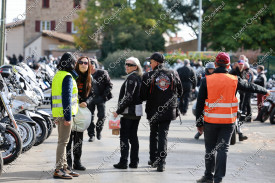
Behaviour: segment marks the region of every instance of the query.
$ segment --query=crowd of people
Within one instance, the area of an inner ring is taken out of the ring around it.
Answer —
[[[245,60],[240,60],[234,65],[229,74],[230,58],[228,54],[223,52],[219,53],[214,62],[207,63],[205,70],[200,62],[193,69],[189,60],[184,60],[182,66],[175,70],[164,68],[165,58],[161,53],[156,52],[146,59],[150,62],[151,71],[144,73],[139,60],[134,57],[130,57],[125,60],[125,66],[126,78],[120,89],[117,108],[113,113],[114,119],[120,115],[120,142],[121,156],[119,162],[113,166],[118,169],[138,168],[139,160],[139,142],[137,133],[140,120],[143,115],[142,102],[146,102],[145,110],[150,127],[149,165],[161,172],[165,171],[167,152],[167,138],[171,121],[176,119],[180,114],[185,115],[187,111],[190,94],[196,87],[200,87],[198,94],[196,110],[196,125],[200,136],[204,131],[206,153],[205,158],[206,169],[205,174],[198,182],[221,182],[225,175],[227,155],[230,139],[234,129],[237,116],[238,108],[243,109],[249,115],[251,110],[245,101],[251,98],[251,93],[258,93],[258,98],[268,95],[269,91],[260,85],[264,85],[263,66],[258,66],[259,77],[254,81],[252,74],[249,69],[249,64],[245,64]],[[96,137],[99,141],[106,116],[105,112],[106,108],[105,103],[113,97],[111,92],[113,86],[107,71],[96,68],[97,60],[86,57],[75,58],[71,53],[65,53],[57,66],[58,71],[52,80],[52,113],[58,128],[58,142],[56,154],[56,167],[53,178],[71,179],[80,175],[72,170],[86,170],[81,161],[83,133],[72,131],[73,118],[80,108],[87,108],[91,111],[92,119],[88,128],[89,142],[93,142]],[[94,123],[93,118],[96,107],[97,109],[98,122]],[[239,104],[236,95],[237,91],[243,94]],[[218,143],[224,144],[216,149]],[[70,152],[73,151],[73,160]],[[201,74],[198,79],[197,72]],[[215,148],[216,153],[212,153]],[[130,163],[128,163],[130,153]]]
[[[14,53],[11,58],[11,56],[7,56],[7,58],[10,64],[13,65],[17,65],[18,61],[19,63],[22,62],[23,62],[24,58],[21,54],[18,56],[18,59]]]

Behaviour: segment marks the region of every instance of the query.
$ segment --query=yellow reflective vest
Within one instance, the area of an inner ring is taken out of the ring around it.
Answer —
[[[72,114],[72,115],[76,115],[78,110],[78,91],[77,84],[75,80],[72,75],[68,72],[64,71],[58,71],[54,77],[52,83],[52,113],[53,117],[64,117],[63,111],[70,110],[71,110]],[[71,76],[73,79],[73,87],[72,100],[72,104],[71,109],[63,109],[62,100],[62,86],[63,80],[67,75]]]

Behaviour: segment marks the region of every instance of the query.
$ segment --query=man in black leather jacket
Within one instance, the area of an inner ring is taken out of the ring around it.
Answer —
[[[164,68],[163,63],[165,58],[162,54],[158,53],[154,53],[150,58],[150,63],[153,71],[144,74],[143,77],[141,89],[141,99],[146,102],[146,107],[147,119],[149,120],[150,130],[150,161],[147,163],[153,167],[157,167],[157,171],[161,172],[165,170],[165,159],[167,155],[167,136],[171,120],[175,120],[179,114],[177,108],[177,99],[182,96],[182,86],[178,75],[175,71]]]
[[[242,105],[241,103],[242,108],[241,106],[242,115],[243,114],[246,116],[245,121],[247,122],[251,122],[252,116],[251,103],[251,99],[252,93],[248,92],[245,92],[244,95],[244,99]],[[254,76],[252,69],[251,71],[249,63],[245,62],[244,67],[244,72],[245,80],[250,83],[253,83],[253,74]]]
[[[190,61],[187,59],[185,59],[184,62],[184,66],[178,69],[177,71],[179,75],[182,85],[182,86],[184,89],[183,95],[181,99],[180,97],[180,103],[179,107],[182,114],[185,115],[188,109],[189,100],[191,92],[194,91],[195,88],[197,84],[197,79],[195,71],[190,66]]]
[[[245,79],[244,74],[244,61],[242,60],[240,60],[236,63],[238,63],[236,68],[231,70],[229,73],[230,74],[240,77],[241,79]],[[242,91],[238,91],[240,95],[240,97],[239,108],[241,109],[244,98],[244,93]]]

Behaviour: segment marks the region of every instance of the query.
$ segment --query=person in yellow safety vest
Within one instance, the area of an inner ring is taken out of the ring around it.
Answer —
[[[58,131],[58,142],[56,154],[56,168],[53,177],[56,178],[68,179],[72,179],[72,177],[78,177],[79,175],[78,173],[74,172],[70,169],[68,167],[66,156],[66,147],[69,141],[71,131],[72,123],[72,116],[76,115],[78,108],[78,90],[76,82],[76,79],[78,76],[74,69],[75,69],[75,65],[76,61],[75,57],[71,53],[67,52],[69,53],[64,53],[57,67],[58,71],[55,75],[52,82],[52,97],[51,101],[52,109],[52,113],[54,120],[57,125]]]
[[[226,171],[227,152],[228,152],[230,140],[235,126],[235,122],[237,118],[238,104],[238,100],[236,97],[236,91],[241,90],[247,92],[266,94],[269,95],[271,91],[268,91],[263,87],[247,82],[239,77],[228,74],[228,70],[230,62],[230,56],[226,53],[222,52],[217,55],[215,62],[216,69],[213,74],[205,77],[202,81],[198,96],[196,110],[196,125],[199,132],[204,134],[206,152],[205,157],[205,165],[206,169],[203,177],[196,182],[201,183],[220,183],[225,175]]]

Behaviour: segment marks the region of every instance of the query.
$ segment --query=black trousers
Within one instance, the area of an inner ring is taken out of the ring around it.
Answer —
[[[95,136],[95,127],[97,133],[101,133],[102,130],[104,125],[105,119],[105,103],[91,103],[88,107],[92,114],[91,123],[87,130],[88,132],[89,137],[91,137]],[[98,120],[96,124],[94,122],[94,118],[95,108],[97,108],[98,112],[97,114]]]
[[[130,162],[136,164],[134,163],[139,163],[139,155],[138,157],[139,151],[139,142],[137,134],[138,128],[139,123],[140,119],[136,120],[131,119],[127,119],[123,117],[122,117],[120,121],[121,126],[120,133],[120,141],[121,155],[120,162],[125,164],[128,162],[129,150],[129,143],[131,144],[130,157]]]
[[[235,124],[215,124],[205,123],[204,127],[205,149],[206,147],[205,162],[205,175],[208,179],[212,179],[214,178],[215,183],[221,182],[226,173],[226,169],[227,155],[232,134],[235,127]],[[213,170],[214,172],[214,177],[213,176]]]
[[[165,164],[165,160],[167,155],[167,137],[169,129],[169,124],[170,126],[171,121],[155,121],[150,123],[150,153],[149,151],[151,161],[156,163],[157,164]]]
[[[242,102],[242,107],[241,109],[243,114],[246,114],[246,116],[250,116],[252,115],[251,110],[251,98],[252,94],[250,93],[245,93],[244,95],[243,104]]]
[[[238,91],[240,95],[240,98],[239,109],[242,109],[242,105],[244,101],[244,94],[246,94],[242,91]]]
[[[67,158],[67,162],[69,167],[72,167],[72,153],[73,155],[74,159],[74,164],[76,164],[80,163],[80,159],[82,154],[82,148],[83,136],[83,132],[81,132],[71,131],[70,138],[68,144],[66,148]],[[72,150],[72,146],[73,144],[73,148]]]
[[[180,100],[180,105],[179,107],[182,114],[183,112],[183,114],[187,112],[189,103],[190,96],[191,94],[191,90],[185,90],[181,99]]]

